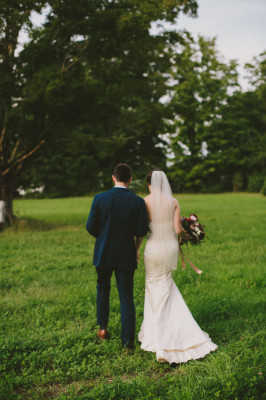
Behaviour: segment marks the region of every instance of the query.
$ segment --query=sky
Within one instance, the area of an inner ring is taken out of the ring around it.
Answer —
[[[252,61],[253,57],[258,55],[266,50],[266,0],[198,0],[198,18],[193,18],[182,15],[178,18],[176,26],[179,29],[185,29],[192,33],[195,38],[200,34],[206,37],[211,38],[216,37],[217,48],[225,58],[226,62],[232,59],[237,59],[240,65],[238,69],[241,76],[240,83],[245,90],[247,85],[244,76],[244,64]]]

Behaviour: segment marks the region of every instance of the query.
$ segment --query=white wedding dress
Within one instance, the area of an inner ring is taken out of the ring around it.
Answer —
[[[165,216],[163,222],[150,222],[150,235],[147,241],[144,256],[146,277],[145,290],[144,317],[138,338],[141,343],[141,349],[148,351],[155,352],[157,361],[161,362],[178,363],[186,362],[192,359],[198,359],[217,349],[217,345],[212,342],[207,333],[203,332],[194,319],[185,302],[172,277],[173,270],[177,268],[178,254],[178,242],[174,230],[173,221],[164,222]]]

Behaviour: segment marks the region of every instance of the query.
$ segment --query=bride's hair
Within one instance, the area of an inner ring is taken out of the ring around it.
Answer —
[[[147,176],[146,181],[149,185],[151,185],[151,181],[152,173],[155,171],[163,171],[159,168],[155,168],[149,172]]]

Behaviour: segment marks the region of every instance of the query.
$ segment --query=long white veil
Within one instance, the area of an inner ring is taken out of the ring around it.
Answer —
[[[170,223],[173,219],[174,206],[171,187],[165,174],[163,171],[153,171],[151,178],[151,207],[152,221],[159,223]]]
[[[165,272],[173,270],[177,268],[178,252],[178,244],[175,236],[173,219],[174,217],[174,202],[170,185],[164,171],[153,171],[151,178],[151,225],[152,241],[157,249],[154,249],[156,256],[156,260],[153,261],[154,268],[158,271]]]

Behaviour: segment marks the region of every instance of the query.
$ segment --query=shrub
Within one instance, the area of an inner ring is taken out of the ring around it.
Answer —
[[[263,185],[261,189],[261,193],[265,196],[266,196],[266,179],[265,177]]]
[[[261,190],[263,183],[264,178],[263,176],[258,174],[254,174],[254,175],[249,176],[248,181],[248,192],[258,192]]]
[[[236,172],[233,177],[232,184],[234,193],[235,192],[239,192],[243,187],[243,176],[240,172]]]

